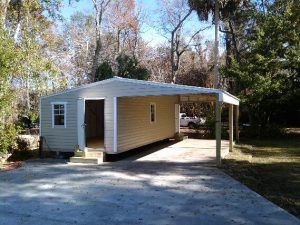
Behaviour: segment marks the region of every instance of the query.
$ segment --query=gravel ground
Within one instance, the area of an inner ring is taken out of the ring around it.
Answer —
[[[95,166],[71,165],[61,160],[36,160],[28,161],[21,167],[13,171],[0,172],[0,224],[6,225],[25,224],[61,225],[72,224],[96,225],[103,224],[150,224],[175,225],[212,224],[216,225],[237,224],[280,224],[290,225],[300,224],[298,219],[254,192],[225,174],[212,164],[206,163],[213,151],[206,154],[198,147],[206,144],[197,140],[186,140],[146,155],[133,157],[115,162],[110,162]],[[205,161],[204,156],[208,157]]]

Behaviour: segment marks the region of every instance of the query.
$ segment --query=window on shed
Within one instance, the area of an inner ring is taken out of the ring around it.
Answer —
[[[156,122],[156,104],[154,103],[150,103],[150,122],[152,123]]]
[[[62,126],[66,127],[65,121],[66,117],[66,104],[64,103],[54,103],[53,106],[53,127],[56,126]]]

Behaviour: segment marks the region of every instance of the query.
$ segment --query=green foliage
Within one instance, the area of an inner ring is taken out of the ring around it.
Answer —
[[[6,153],[10,152],[17,147],[16,138],[17,135],[19,131],[18,127],[16,127],[13,123],[9,123],[4,125],[1,124],[0,135],[0,152]]]
[[[14,91],[11,90],[10,85],[10,75],[13,73],[19,72],[20,67],[18,66],[17,62],[20,56],[20,52],[15,48],[13,43],[4,31],[0,27],[0,91],[1,89],[0,96],[0,121],[1,119],[0,126],[0,152],[8,153],[10,146],[15,145],[15,138],[18,131],[17,127],[13,123],[11,118],[14,114],[14,110],[12,106],[12,101],[14,98]]]
[[[34,122],[38,121],[39,115],[36,111],[31,110],[27,112],[27,114],[29,118],[32,122]]]
[[[142,80],[147,80],[149,75],[149,73],[147,69],[142,67],[138,65],[138,62],[136,58],[132,57],[129,56],[123,53],[121,53],[116,59],[116,60],[118,64],[118,76],[126,78]]]
[[[212,108],[211,108],[209,112],[208,110],[205,118],[206,118],[204,125],[206,129],[205,132],[204,136],[208,138],[215,138],[216,123],[214,122],[216,121],[215,118],[215,114]]]
[[[300,44],[300,5],[298,1],[287,0],[284,4],[279,0],[267,5],[268,10],[265,14],[257,9],[253,14],[251,19],[256,18],[254,25],[250,27],[242,38],[243,44],[247,47],[241,53],[241,59],[239,62],[233,57],[230,65],[224,69],[224,73],[229,77],[235,77],[237,85],[237,91],[242,102],[242,105],[247,107],[250,114],[250,122],[254,125],[264,127],[273,122],[277,123],[287,121],[291,118],[294,122],[299,117],[300,109]]]
[[[111,78],[113,77],[113,73],[112,69],[110,65],[106,60],[105,62],[101,63],[97,69],[96,72],[95,77],[95,81],[99,81]]]
[[[282,127],[278,125],[274,124],[270,124],[264,127],[263,127],[256,125],[251,126],[249,127],[245,127],[242,129],[241,130],[240,135],[244,138],[270,138],[279,137],[283,135],[284,131]]]
[[[216,131],[216,123],[215,112],[213,107],[211,107],[205,114],[205,121],[204,125],[199,127],[200,130],[204,128],[203,127],[205,128],[204,137],[205,138],[209,138],[215,139]],[[226,127],[222,126],[221,128],[221,132],[222,138],[228,138],[228,135]]]
[[[30,149],[30,142],[28,140],[20,138],[17,138],[17,150],[22,151],[29,151]]]
[[[47,91],[50,82],[55,83],[53,74],[58,72],[49,56],[50,51],[44,49],[51,45],[52,35],[50,28],[51,24],[49,19],[58,16],[58,9],[61,1],[40,1],[34,0],[32,1],[8,1],[5,12],[1,17],[5,19],[6,25],[0,27],[0,137],[0,152],[8,152],[10,147],[14,148],[16,136],[19,129],[15,124],[19,114],[25,112],[31,120],[36,120],[38,115],[37,98],[40,94]],[[1,2],[1,7],[5,6]]]
[[[133,57],[131,57],[123,53],[120,53],[116,59],[117,63],[117,75],[121,77],[133,79],[145,80],[148,78],[149,74],[148,70],[138,65],[138,61]],[[114,73],[113,72],[112,68],[109,62],[105,61],[99,65],[96,71],[95,80],[95,81],[99,81],[107,79],[112,78]]]

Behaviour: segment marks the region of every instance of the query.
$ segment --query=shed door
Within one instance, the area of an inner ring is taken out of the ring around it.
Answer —
[[[79,147],[83,152],[84,150],[86,145],[85,140],[85,99],[78,99],[77,104],[77,123],[78,139],[78,143]]]
[[[179,117],[180,111],[180,104],[175,104],[175,132],[180,132],[180,115]]]

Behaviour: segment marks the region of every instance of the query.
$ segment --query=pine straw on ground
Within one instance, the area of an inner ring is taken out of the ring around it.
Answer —
[[[16,161],[14,162],[10,162],[0,163],[0,171],[6,171],[15,169],[21,166],[22,164],[22,162],[20,161]]]

